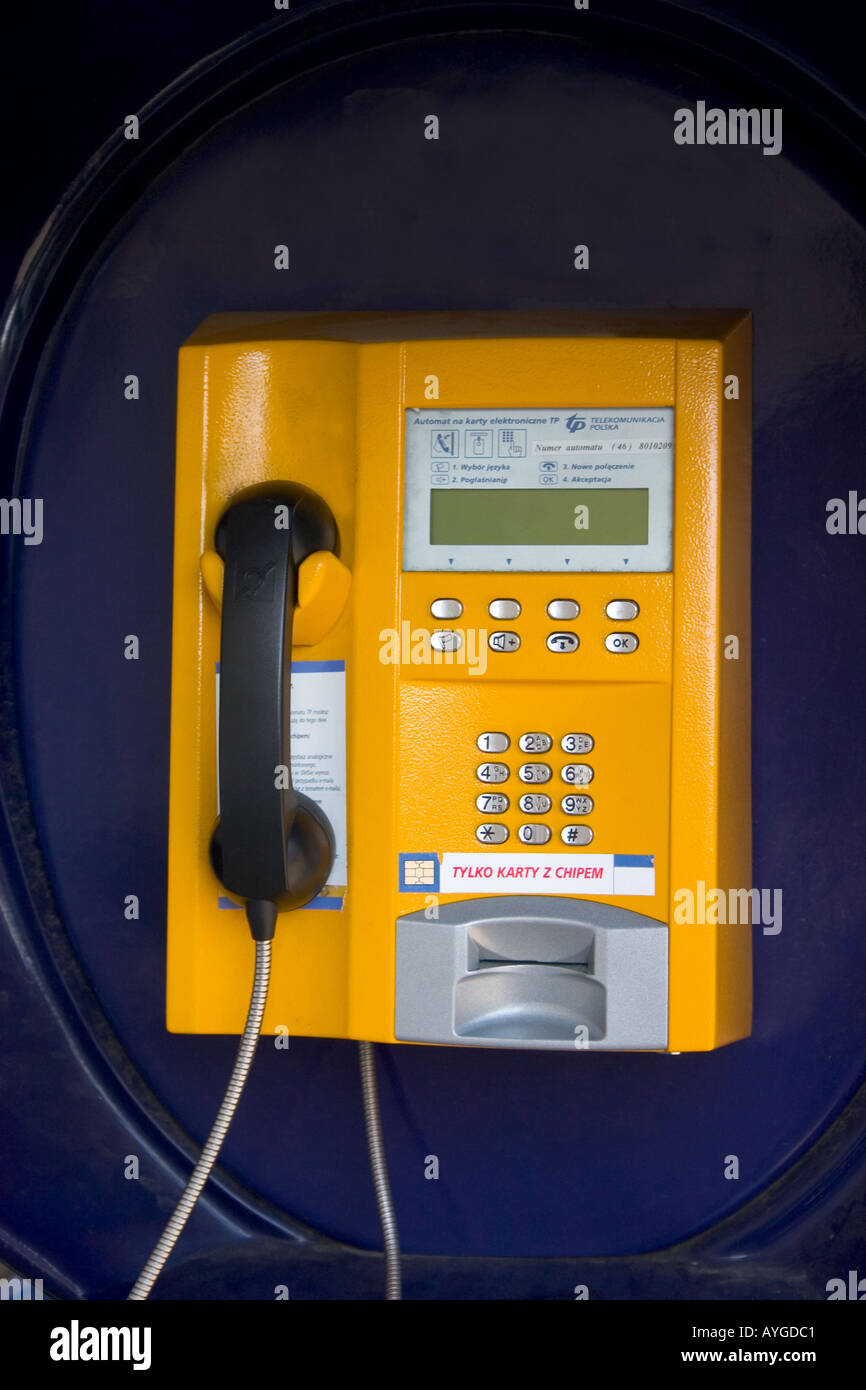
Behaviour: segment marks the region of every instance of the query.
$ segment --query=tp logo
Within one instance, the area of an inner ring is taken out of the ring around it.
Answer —
[[[569,431],[573,433],[580,430],[584,429],[586,425],[585,419],[573,413],[566,421],[566,426]]]

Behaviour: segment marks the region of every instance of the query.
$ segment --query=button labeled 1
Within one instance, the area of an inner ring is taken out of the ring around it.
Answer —
[[[499,753],[504,752],[510,747],[510,737],[502,732],[483,732],[478,737],[476,741],[478,748],[489,753]]]

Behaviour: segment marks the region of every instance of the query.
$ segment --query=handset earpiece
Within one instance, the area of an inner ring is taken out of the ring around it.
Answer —
[[[290,687],[293,613],[297,603],[298,569],[303,560],[318,551],[339,552],[338,528],[329,507],[317,494],[298,484],[274,482],[248,489],[231,501],[216,529],[216,549],[223,560],[219,718],[219,820],[209,847],[214,872],[229,892],[250,900],[269,900],[286,909],[301,908],[321,891],[330,873],[335,851],[332,827],[320,807],[293,787],[291,774]]]

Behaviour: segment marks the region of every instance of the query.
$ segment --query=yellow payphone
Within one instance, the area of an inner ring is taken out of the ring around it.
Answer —
[[[223,315],[207,320],[180,351],[176,493],[168,926],[168,1027],[175,1032],[240,1032],[248,996],[250,959],[239,894],[224,886],[215,854],[223,564],[217,533],[234,501],[261,497],[278,518],[281,485],[310,490],[328,513],[294,568],[290,757],[273,762],[273,795],[292,785],[333,834],[323,874],[279,918],[263,1031],[396,1042],[582,1050],[707,1050],[748,1035],[751,1015],[750,926],[676,921],[675,894],[708,886],[746,888],[750,882],[749,605],[750,324],[747,313],[610,315],[467,314]],[[273,574],[245,556],[231,593],[250,603],[269,598]]]

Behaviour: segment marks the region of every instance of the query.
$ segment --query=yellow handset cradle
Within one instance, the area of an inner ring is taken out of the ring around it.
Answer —
[[[251,950],[242,912],[216,878],[207,852],[216,818],[221,564],[213,549],[217,519],[239,491],[275,479],[307,486],[327,502],[340,532],[340,554],[311,554],[299,568],[292,663],[292,777],[328,813],[338,845],[330,880],[308,907],[279,915],[264,1031],[381,1041],[570,1050],[708,1050],[749,1035],[751,1016],[750,924],[677,920],[682,894],[748,888],[751,880],[749,703],[750,319],[746,312],[637,315],[513,314],[220,315],[207,320],[180,350],[175,530],[169,851],[167,1023],[172,1032],[240,1032],[247,1002]]]

